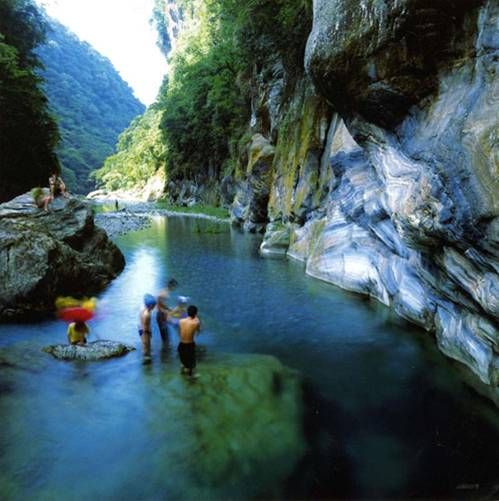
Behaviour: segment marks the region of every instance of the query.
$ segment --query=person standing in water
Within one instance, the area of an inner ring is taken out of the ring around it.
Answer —
[[[151,317],[152,311],[156,305],[156,301],[154,297],[150,294],[145,294],[144,299],[144,307],[141,311],[139,318],[139,334],[141,338],[144,360],[147,361],[151,359],[151,339],[152,335],[151,324]]]
[[[162,289],[159,293],[157,297],[157,308],[156,319],[161,337],[164,342],[168,342],[168,325],[167,327],[168,315],[170,310],[167,304],[167,301],[169,297],[171,292],[177,287],[178,283],[174,278],[170,278],[168,282],[166,288]]]
[[[179,321],[179,333],[180,341],[178,347],[179,356],[182,366],[182,373],[192,376],[196,365],[194,336],[200,332],[200,321],[197,315],[198,308],[191,304],[187,309],[188,316]]]

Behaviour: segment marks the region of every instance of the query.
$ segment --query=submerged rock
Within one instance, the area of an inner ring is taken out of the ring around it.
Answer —
[[[12,320],[18,318],[31,318],[47,314],[53,310],[55,298],[60,295],[86,295],[94,293],[101,289],[121,272],[125,263],[122,253],[108,238],[106,233],[95,226],[92,212],[89,205],[75,198],[57,198],[51,204],[48,212],[38,209],[34,203],[30,193],[20,196],[0,206],[0,320]]]
[[[156,386],[161,390],[161,405],[167,402],[168,414],[165,420],[157,424],[161,433],[173,437],[155,444],[155,454],[164,459],[156,473],[161,480],[168,476],[167,490],[172,498],[195,499],[236,499],[243,488],[248,498],[267,498],[271,492],[276,499],[286,497],[278,491],[293,472],[307,450],[306,438],[303,431],[304,401],[302,382],[300,375],[284,366],[274,357],[263,355],[232,355],[228,354],[200,362],[197,380],[178,375],[161,374]],[[181,484],[183,491],[179,492],[179,478],[184,480]],[[175,436],[182,436],[182,440],[176,440]]]
[[[65,360],[79,360],[94,361],[123,356],[136,348],[119,342],[107,340],[99,340],[87,344],[83,346],[62,344],[46,346],[43,350],[58,359]]]

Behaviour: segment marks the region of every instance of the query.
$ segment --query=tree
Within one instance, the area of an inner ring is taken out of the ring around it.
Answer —
[[[40,63],[32,50],[43,40],[45,24],[42,16],[30,0],[0,0],[0,200],[4,200],[23,192],[35,185],[43,185],[52,171],[59,172],[60,167],[54,149],[59,139],[58,127],[48,111],[46,98],[40,88],[40,79],[35,72]]]

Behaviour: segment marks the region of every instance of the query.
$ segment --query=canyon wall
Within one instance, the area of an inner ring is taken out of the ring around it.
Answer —
[[[261,254],[286,256],[304,261],[307,274],[354,292],[371,296],[434,335],[442,352],[468,366],[499,397],[499,304],[498,259],[499,245],[498,106],[499,6],[496,1],[358,0],[314,0],[314,19],[306,50],[303,74],[291,80],[279,58],[270,57],[253,78],[251,138],[237,174],[223,184],[235,191],[231,218],[249,231],[265,232]]]

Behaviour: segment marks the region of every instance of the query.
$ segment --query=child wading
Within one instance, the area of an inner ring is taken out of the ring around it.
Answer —
[[[182,373],[186,373],[191,376],[196,365],[195,354],[195,347],[194,336],[200,332],[200,321],[197,315],[197,307],[191,304],[187,309],[188,316],[179,321],[179,330],[180,342],[178,346],[178,351],[181,363],[182,363]]]
[[[154,297],[149,294],[145,294],[144,299],[144,307],[141,312],[139,318],[139,329],[138,331],[141,338],[142,345],[143,349],[144,361],[146,362],[150,361],[151,357],[151,339],[152,335],[151,324],[151,315],[152,311],[156,305],[156,301]]]

